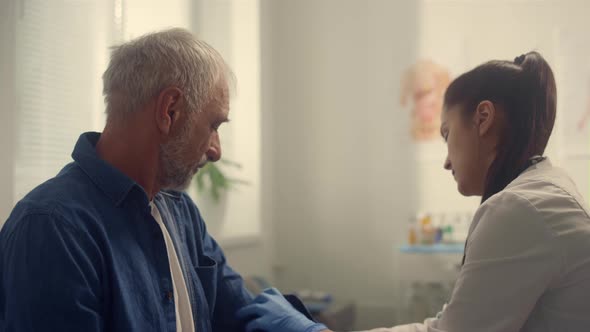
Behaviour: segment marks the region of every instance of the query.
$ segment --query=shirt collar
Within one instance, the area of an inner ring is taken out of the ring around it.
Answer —
[[[144,195],[147,203],[148,199],[144,190],[136,182],[126,175],[99,157],[95,147],[100,137],[100,133],[96,132],[87,132],[81,134],[72,153],[72,158],[87,175],[97,187],[98,187],[113,201],[116,206],[120,205],[127,197],[134,187],[138,187]]]
[[[539,168],[543,169],[552,167],[552,163],[548,157],[544,157],[540,158],[532,157],[530,160],[530,166],[526,168],[524,172],[523,173],[531,170]]]

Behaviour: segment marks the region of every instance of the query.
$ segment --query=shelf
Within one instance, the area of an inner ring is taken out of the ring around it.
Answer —
[[[456,244],[445,244],[423,245],[404,245],[399,248],[400,252],[404,253],[413,254],[436,254],[440,253],[445,254],[463,254],[464,248],[464,244],[460,243]]]

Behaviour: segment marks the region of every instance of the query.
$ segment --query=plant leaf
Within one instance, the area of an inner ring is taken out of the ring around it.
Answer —
[[[242,167],[239,163],[225,159],[221,159],[218,163],[209,162],[198,171],[196,175],[196,185],[199,192],[203,192],[209,187],[207,191],[215,202],[218,202],[222,191],[226,191],[237,185],[248,185],[251,183],[245,180],[234,178],[230,178],[226,177],[221,167],[221,165],[240,169]]]

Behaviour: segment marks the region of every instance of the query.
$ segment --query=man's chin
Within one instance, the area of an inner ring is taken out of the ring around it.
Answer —
[[[192,181],[192,176],[188,178],[188,179],[181,183],[172,184],[162,187],[162,189],[167,190],[173,191],[182,192],[186,191],[190,185]]]

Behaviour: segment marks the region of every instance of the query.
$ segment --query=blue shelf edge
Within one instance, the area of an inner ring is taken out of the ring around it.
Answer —
[[[435,244],[433,245],[404,245],[399,247],[400,252],[405,253],[431,254],[441,253],[458,254],[463,254],[464,248],[464,244]]]

